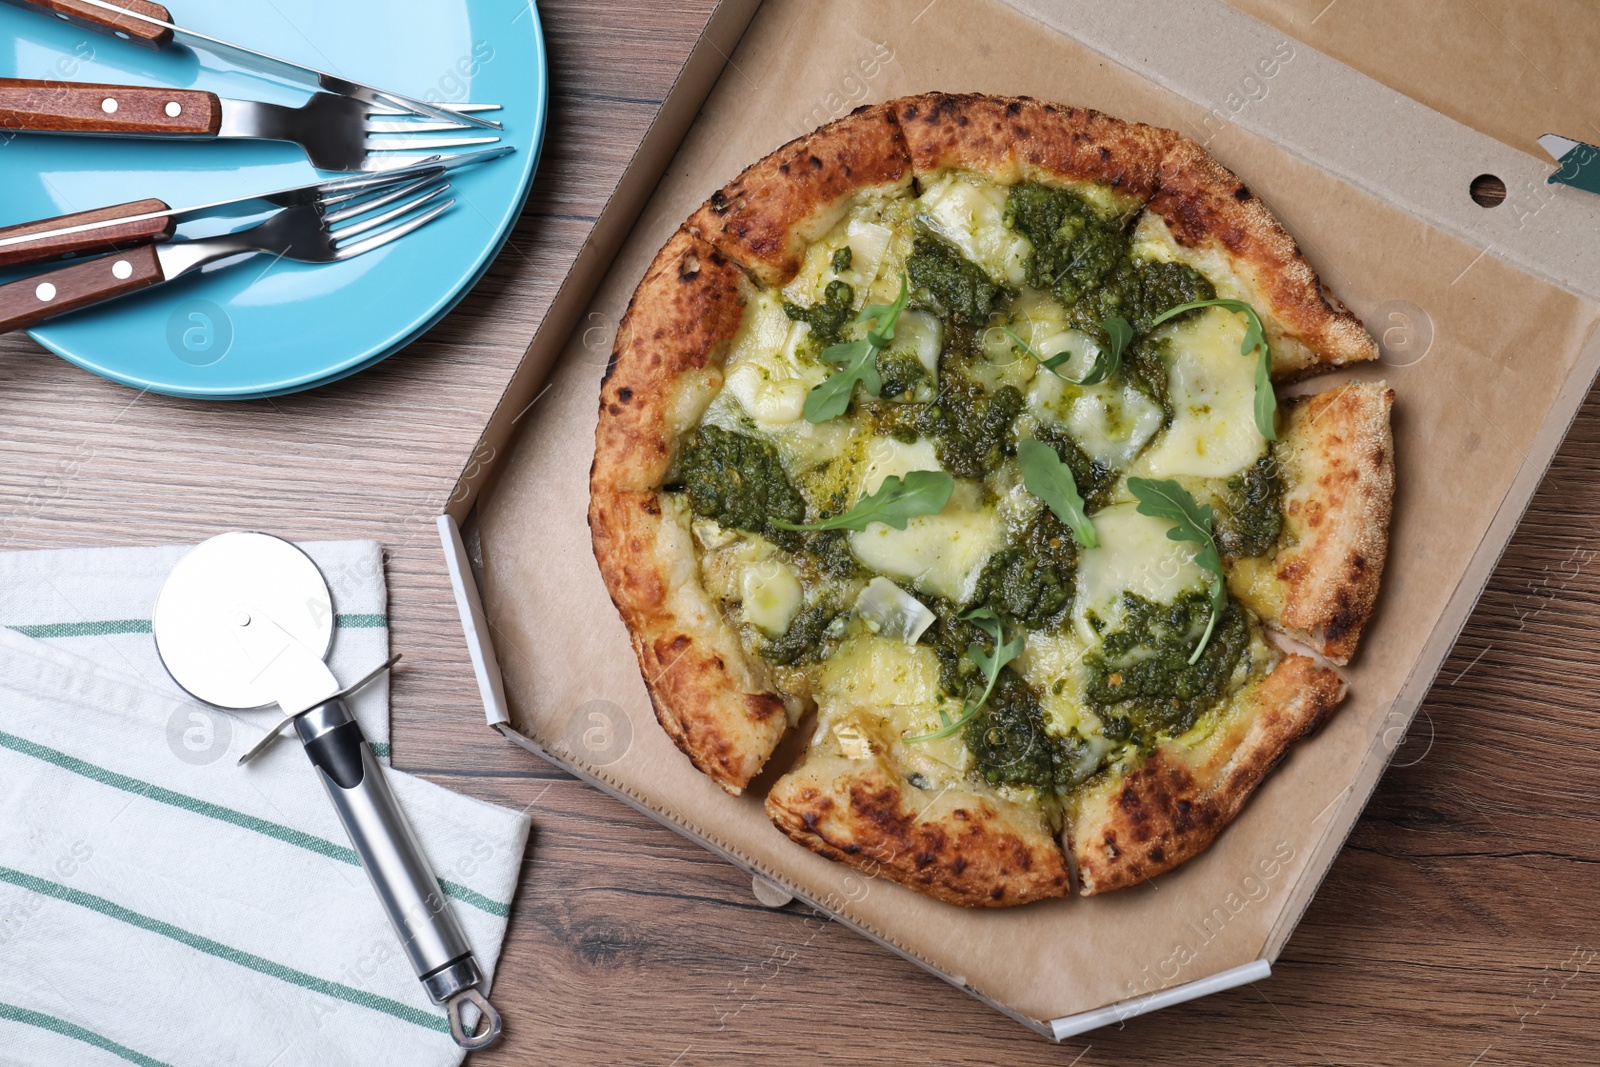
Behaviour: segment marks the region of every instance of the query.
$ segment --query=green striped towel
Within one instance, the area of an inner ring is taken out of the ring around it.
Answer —
[[[112,635],[123,652],[99,663],[79,653],[109,647],[86,635],[29,637],[21,627],[61,625],[35,618],[0,631],[0,1063],[30,1065],[371,1065],[433,1067],[461,1062],[441,1010],[430,1003],[407,964],[322,790],[297,743],[280,743],[246,769],[234,762],[262,733],[250,717],[221,715],[203,745],[196,706],[163,677],[147,678],[130,640],[151,641],[148,634]],[[424,780],[392,770],[387,774],[485,971],[493,974],[529,829],[526,816],[450,792]],[[78,620],[136,619],[138,614],[91,611]],[[56,581],[83,607],[91,587]],[[338,549],[305,545],[327,570]],[[382,612],[382,590],[364,604]]]
[[[167,575],[191,545],[128,548],[87,548],[0,553],[0,625],[51,643],[158,688],[171,686],[151,639],[152,608]],[[387,605],[381,548],[375,540],[307,542],[299,546],[318,564],[329,584],[336,613],[336,628],[328,664],[343,683],[357,680],[389,657]],[[231,716],[197,707],[190,714],[181,738],[198,759],[221,754],[230,726],[241,719],[267,725],[279,715],[275,709]],[[389,762],[388,678],[384,675],[348,701],[380,762]]]

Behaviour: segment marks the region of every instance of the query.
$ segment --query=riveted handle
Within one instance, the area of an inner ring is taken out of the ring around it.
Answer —
[[[165,280],[154,246],[145,245],[95,260],[57,269],[0,287],[0,334],[29,327],[56,316],[146,288]]]
[[[122,10],[117,12],[80,0],[9,0],[15,5],[37,9],[74,24],[156,50],[169,45],[173,39],[173,31],[130,16],[127,11],[170,23],[174,20],[165,7],[147,0],[114,0],[114,5]]]
[[[64,256],[111,251],[137,244],[164,241],[172,236],[176,225],[170,214],[128,223],[120,220],[167,212],[169,206],[160,200],[151,199],[77,213],[0,229],[0,267],[52,259]],[[32,240],[16,240],[34,234],[86,226],[98,223],[105,223],[79,232]]]
[[[0,78],[0,128],[20,131],[89,134],[160,136],[216,136],[221,124],[221,103],[215,94],[204,91]]]

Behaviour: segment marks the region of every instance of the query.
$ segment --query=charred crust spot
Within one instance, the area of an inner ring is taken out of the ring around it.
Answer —
[[[729,200],[724,191],[718,190],[711,195],[710,201],[713,212],[720,215],[725,213],[729,210],[730,204]]]
[[[745,694],[746,709],[755,720],[762,721],[769,719],[775,715],[784,715],[786,711],[781,699],[772,693]],[[719,658],[719,667],[721,662]]]
[[[1242,202],[1250,199],[1251,194],[1247,186],[1241,184],[1235,188],[1232,195],[1237,200]]]
[[[778,169],[781,174],[787,175],[790,170],[790,166],[788,162],[784,162],[779,165]]]
[[[1021,106],[1019,101],[1014,100],[1007,105],[1005,110],[1007,115],[1015,116],[1021,113]]]
[[[989,895],[993,900],[998,901],[1002,900],[1005,895],[1005,889],[1003,885],[997,885],[990,891]]]
[[[964,857],[958,856],[952,861],[951,868],[952,872],[956,875],[962,874],[968,866],[967,860]]]
[[[631,401],[633,394],[631,389],[624,386],[619,389],[616,395],[619,402],[625,404]]]
[[[1159,863],[1164,861],[1165,857],[1164,851],[1162,847],[1158,845],[1152,848],[1149,853],[1149,857],[1152,862]]]
[[[819,171],[824,165],[822,160],[814,154],[809,156],[809,162],[812,168]]]
[[[1098,148],[1098,153],[1102,161],[1109,160],[1111,153],[1106,147],[1102,146]]]
[[[655,517],[659,517],[662,513],[659,501],[653,496],[646,498],[641,504],[641,509],[648,515]]]

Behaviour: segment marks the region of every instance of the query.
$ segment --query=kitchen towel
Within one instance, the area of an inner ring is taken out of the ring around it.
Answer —
[[[152,608],[169,572],[192,545],[148,547],[81,548],[0,553],[0,625],[40,639],[157,687],[177,693],[157,654],[151,635]],[[388,659],[387,603],[380,545],[374,540],[311,542],[300,546],[318,565],[329,585],[336,613],[334,637],[328,661],[336,677],[348,685]],[[195,759],[221,755],[230,723],[241,718],[266,726],[281,715],[275,708],[231,716],[197,706],[189,713],[178,738]],[[389,762],[388,675],[384,674],[347,700],[380,763]]]
[[[182,694],[138,641],[135,623],[150,617],[107,554],[104,567],[57,570],[0,558],[0,574],[35,576],[72,614],[49,620],[31,608],[17,624],[15,590],[7,583],[0,640],[0,1064],[290,1067],[299,1064],[422,1067],[460,1063],[442,1008],[432,1005],[411,971],[308,761],[293,740],[277,744],[245,769],[234,765],[271,719],[206,710]],[[493,974],[528,833],[527,816],[450,792],[417,777],[386,772],[486,973]],[[303,546],[329,572],[337,612],[383,607],[382,575],[375,544]],[[335,560],[372,560],[365,599],[342,592]],[[175,562],[181,549],[114,550],[127,560],[155,550]],[[28,553],[82,562],[95,552]],[[196,712],[216,720],[203,730],[192,717]],[[366,669],[363,664],[334,668],[342,676]],[[131,633],[101,633],[121,621]],[[379,662],[386,636],[371,645]]]

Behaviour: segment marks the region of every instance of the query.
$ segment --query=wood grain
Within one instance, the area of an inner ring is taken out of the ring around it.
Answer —
[[[221,129],[221,106],[217,95],[204,91],[0,78],[0,128],[19,131],[82,134],[178,136],[213,136]]]
[[[486,280],[450,317],[406,351],[348,382],[301,395],[222,406],[133,393],[67,366],[20,337],[0,339],[0,548],[191,542],[228,528],[261,528],[292,537],[379,537],[387,547],[394,648],[406,655],[394,687],[394,762],[460,791],[531,813],[535,827],[495,993],[509,1026],[504,1044],[468,1061],[475,1065],[838,1063],[1068,1065],[1562,1065],[1593,1063],[1600,1044],[1600,956],[1596,914],[1600,717],[1600,447],[1600,393],[1592,396],[1392,768],[1269,980],[1054,1045],[838,925],[756,905],[743,874],[619,804],[539,762],[485,727],[432,522],[558,284],[709,12],[711,1],[554,0],[541,4],[556,86],[549,139],[530,206]]]
[[[172,42],[174,35],[170,29],[153,26],[139,19],[109,12],[81,0],[8,0],[15,5],[39,8],[80,26],[150,48],[164,47]],[[116,0],[118,6],[130,11],[171,23],[172,17],[166,8],[149,0]]]
[[[164,240],[172,235],[175,225],[171,216],[98,227],[92,230],[15,245],[0,247],[0,267],[86,253],[110,251],[130,245]],[[0,241],[61,229],[164,212],[170,207],[160,200],[150,199],[70,214],[36,222],[0,228]]]

